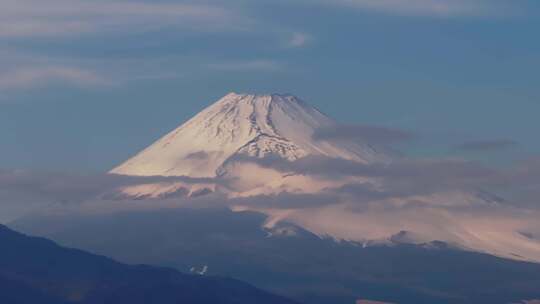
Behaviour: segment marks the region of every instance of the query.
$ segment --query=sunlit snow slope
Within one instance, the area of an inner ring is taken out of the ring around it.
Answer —
[[[381,161],[387,160],[388,156],[367,143],[341,143],[312,140],[312,134],[316,129],[336,123],[313,107],[291,95],[254,95],[230,93],[126,162],[111,171],[111,173],[127,175],[154,175],[204,177],[214,177],[223,173],[224,164],[235,155],[244,155],[256,157],[278,156],[292,161],[308,155],[321,155],[364,162]]]

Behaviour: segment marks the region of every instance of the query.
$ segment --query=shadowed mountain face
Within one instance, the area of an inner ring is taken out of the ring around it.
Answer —
[[[59,297],[52,296],[33,287],[29,285],[22,282],[11,279],[0,277],[0,303],[19,304],[31,303],[50,304],[68,304],[68,302],[63,300]]]
[[[57,304],[80,303],[96,304],[115,303],[189,303],[210,304],[219,303],[242,304],[262,303],[273,304],[291,304],[295,302],[270,294],[238,281],[230,279],[207,277],[183,274],[171,269],[143,266],[131,266],[119,263],[105,257],[94,255],[78,250],[63,248],[46,239],[29,237],[0,226],[0,303],[13,304]]]
[[[454,250],[440,241],[418,246],[400,243],[400,239],[408,233],[396,235],[394,245],[364,247],[360,244],[323,239],[297,226],[284,224],[267,231],[260,228],[266,218],[261,214],[212,209],[204,210],[182,209],[175,211],[154,211],[122,213],[97,216],[59,216],[30,219],[13,224],[19,229],[45,235],[65,244],[108,255],[129,263],[149,263],[172,267],[187,271],[193,268],[197,271],[206,267],[208,274],[231,276],[254,284],[259,287],[308,303],[325,304],[353,304],[358,298],[396,303],[475,303],[505,304],[540,297],[540,265],[504,259],[484,254]]]

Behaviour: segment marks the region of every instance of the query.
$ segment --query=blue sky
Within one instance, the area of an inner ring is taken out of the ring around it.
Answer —
[[[419,140],[404,149],[414,155],[438,155],[504,160],[539,154],[540,72],[540,5],[537,1],[471,0],[358,0],[196,1],[48,0],[46,7],[40,0],[5,0],[0,6],[0,167],[100,171],[113,167],[228,92],[287,92],[297,95],[338,120],[348,123],[372,124],[408,130],[418,134]],[[482,153],[457,151],[453,146],[472,141],[509,142],[519,143],[509,150],[485,149]]]

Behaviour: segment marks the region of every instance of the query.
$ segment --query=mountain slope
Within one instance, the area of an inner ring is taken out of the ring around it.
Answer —
[[[296,97],[289,95],[255,95],[230,93],[126,162],[113,169],[111,173],[127,175],[153,175],[174,176],[213,177],[222,174],[227,160],[236,155],[246,155],[256,157],[276,156],[292,161],[308,155],[321,155],[349,159],[361,162],[369,162],[385,160],[389,157],[367,143],[331,143],[324,141],[313,141],[312,136],[316,129],[333,125],[334,121]]]
[[[128,212],[106,215],[78,216],[71,215],[36,218],[18,222],[15,227],[50,237],[62,243],[109,255],[129,263],[147,263],[170,266],[186,271],[193,267],[199,269],[206,266],[209,274],[229,275],[254,284],[259,287],[308,303],[319,304],[352,304],[358,298],[405,304],[436,303],[461,304],[505,304],[540,298],[540,264],[513,261],[479,253],[457,250],[440,242],[415,245],[401,244],[401,235],[397,235],[393,244],[365,247],[357,243],[321,238],[297,226],[283,223],[274,229],[260,229],[266,216],[250,212],[234,212],[223,209],[180,209],[158,211]],[[147,227],[134,236],[131,227]]]
[[[0,299],[4,303],[49,303],[53,304],[70,303],[100,304],[105,303],[161,303],[194,303],[206,304],[221,303],[240,304],[263,303],[272,304],[277,303],[292,304],[293,302],[257,289],[241,282],[229,279],[197,276],[182,274],[171,269],[143,266],[128,266],[104,257],[90,254],[79,250],[62,248],[49,240],[25,236],[0,225],[0,243],[2,247],[0,254]]]
[[[255,95],[230,93],[111,172],[116,174],[137,175],[187,176],[197,181],[193,183],[175,180],[125,186],[114,190],[112,195],[102,196],[124,199],[174,199],[178,197],[192,197],[215,193],[222,195],[233,210],[255,211],[268,215],[267,228],[282,221],[292,222],[318,235],[371,244],[386,240],[403,231],[408,231],[402,241],[413,244],[434,241],[444,241],[462,249],[483,252],[502,257],[540,262],[540,240],[526,235],[536,235],[539,228],[535,212],[508,207],[470,187],[446,185],[442,179],[437,186],[438,175],[413,185],[417,174],[421,176],[430,171],[453,171],[448,166],[438,169],[430,166],[411,169],[400,168],[401,158],[365,140],[321,140],[313,136],[321,128],[333,128],[337,123],[293,95]],[[323,161],[326,165],[313,173],[309,170],[294,171],[294,166],[315,167]],[[300,206],[295,205],[294,198],[283,194],[309,195],[298,199]],[[361,173],[343,174],[350,168],[355,168]],[[393,178],[385,178],[389,171]],[[424,190],[424,183],[432,185]]]
[[[43,304],[68,304],[68,302],[63,300],[58,297],[51,296],[33,287],[19,281],[0,277],[0,303],[17,304],[32,304],[36,303]]]

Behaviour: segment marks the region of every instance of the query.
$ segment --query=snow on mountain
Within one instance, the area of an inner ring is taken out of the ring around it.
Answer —
[[[284,222],[293,223],[317,235],[372,244],[403,242],[418,244],[441,241],[463,249],[477,251],[514,259],[540,262],[540,241],[525,236],[532,231],[540,231],[536,212],[508,208],[486,192],[450,191],[426,195],[397,197],[367,201],[354,197],[338,201],[320,202],[306,208],[298,208],[289,205],[259,206],[252,203],[254,197],[269,196],[285,193],[318,194],[350,184],[370,184],[384,190],[384,181],[363,176],[324,177],[316,175],[290,173],[248,162],[236,162],[238,157],[247,156],[256,158],[295,161],[307,156],[323,156],[366,164],[392,163],[394,156],[385,150],[368,142],[351,141],[313,140],[316,129],[335,126],[336,122],[299,99],[290,95],[255,95],[230,93],[129,160],[112,170],[113,174],[148,176],[158,175],[210,178],[208,182],[192,184],[180,182],[166,182],[130,186],[119,189],[118,197],[143,198],[170,198],[178,195],[192,197],[218,192],[238,202],[230,207],[235,211],[254,211],[266,214],[268,218],[264,228],[271,230]],[[210,182],[215,176],[228,181],[226,186]],[[352,211],[362,206],[362,212]]]
[[[316,129],[333,125],[334,121],[313,107],[291,95],[254,95],[230,93],[132,158],[111,171],[116,174],[149,176],[153,175],[174,176],[213,177],[223,174],[224,166],[233,156],[244,155],[255,157],[277,156],[292,161],[308,155],[321,155],[358,161],[363,163],[388,160],[389,156],[368,143],[341,143],[313,140],[312,136]]]

